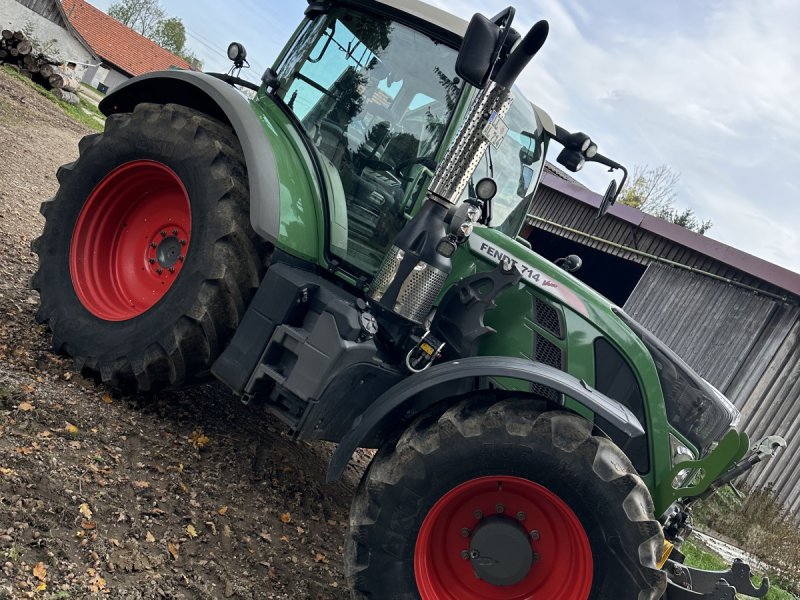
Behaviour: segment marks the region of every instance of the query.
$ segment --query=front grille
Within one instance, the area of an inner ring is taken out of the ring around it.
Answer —
[[[539,334],[535,334],[535,360],[537,361],[563,370],[563,353],[560,348]]]
[[[534,334],[535,351],[534,355],[536,361],[540,362],[559,369],[563,369],[563,351],[557,346],[540,335]],[[531,384],[531,392],[536,395],[554,402],[559,400],[559,393],[555,390],[540,384]]]
[[[546,302],[537,297],[535,304],[535,311],[536,323],[545,330],[563,340],[563,333],[561,320],[556,309]]]

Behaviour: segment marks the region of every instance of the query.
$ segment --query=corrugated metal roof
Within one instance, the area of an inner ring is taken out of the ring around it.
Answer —
[[[736,280],[762,282],[786,292],[800,298],[800,274],[794,272],[682,227],[645,213],[635,208],[619,204],[611,207],[607,215],[601,219],[594,218],[602,197],[581,185],[567,180],[546,170],[531,208],[531,214],[609,241]],[[649,260],[636,254],[595,241],[591,241],[567,234],[557,228],[529,220],[529,224],[618,256],[642,264],[648,264]]]

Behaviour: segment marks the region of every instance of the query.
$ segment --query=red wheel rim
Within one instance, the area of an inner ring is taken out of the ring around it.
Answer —
[[[71,279],[78,298],[86,309],[96,317],[110,321],[122,321],[141,315],[162,299],[179,275],[189,246],[191,227],[191,210],[188,195],[179,177],[165,165],[151,160],[138,160],[121,165],[109,173],[94,189],[81,210],[72,233],[69,261]]]
[[[545,487],[523,478],[501,476],[472,479],[454,488],[437,501],[424,520],[417,539],[414,564],[417,585],[423,600],[525,600],[534,598],[552,600],[586,600],[590,592],[593,574],[593,560],[588,538],[578,518],[566,503]],[[471,562],[461,554],[471,546],[465,530],[473,530],[482,517],[494,514],[501,508],[504,514],[517,519],[529,534],[532,546],[537,558],[523,580],[508,586],[496,586],[477,578]]]

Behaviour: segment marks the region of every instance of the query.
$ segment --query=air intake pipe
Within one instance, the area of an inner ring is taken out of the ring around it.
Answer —
[[[390,320],[400,317],[409,324],[421,324],[430,311],[451,271],[451,257],[457,247],[458,236],[449,231],[445,220],[451,208],[456,204],[490,141],[501,139],[505,133],[502,119],[513,101],[511,87],[524,68],[542,46],[550,29],[546,21],[539,21],[510,53],[476,97],[465,120],[435,172],[422,207],[396,237],[375,278],[369,292],[370,297],[379,308],[378,321]],[[471,56],[475,56],[475,47],[469,48],[470,34],[468,30],[460,55],[469,52]],[[486,24],[492,22],[477,14],[469,28],[475,23],[486,32]],[[496,48],[490,46],[491,56],[497,56]],[[494,39],[501,39],[498,29]],[[494,69],[496,65],[488,64],[488,70]]]

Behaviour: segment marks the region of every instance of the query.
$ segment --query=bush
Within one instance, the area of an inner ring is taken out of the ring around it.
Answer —
[[[712,497],[697,504],[693,511],[695,521],[699,528],[708,528],[732,539],[735,544],[743,550],[757,557],[776,570],[770,577],[795,593],[800,593],[800,526],[796,518],[787,513],[771,487],[752,490],[741,499],[727,486],[720,490]]]

